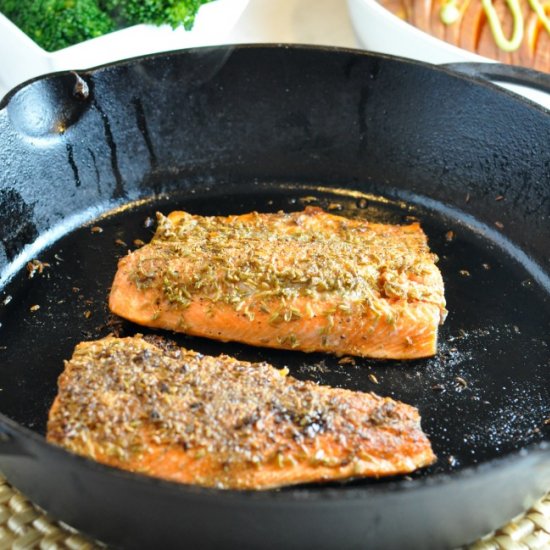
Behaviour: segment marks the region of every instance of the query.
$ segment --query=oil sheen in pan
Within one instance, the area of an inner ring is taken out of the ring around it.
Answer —
[[[122,336],[152,331],[112,317],[107,310],[107,297],[118,259],[136,246],[149,241],[155,229],[155,213],[181,209],[201,215],[220,215],[252,211],[299,210],[310,203],[341,215],[391,223],[406,223],[418,219],[428,236],[432,250],[438,254],[445,283],[449,315],[440,332],[439,352],[434,358],[409,362],[379,361],[357,358],[343,360],[328,355],[255,348],[235,343],[224,343],[174,334],[166,334],[182,345],[209,354],[227,353],[246,360],[270,362],[278,367],[288,366],[292,375],[330,385],[387,395],[417,406],[423,417],[422,425],[432,442],[439,461],[415,477],[447,472],[489,460],[548,436],[550,389],[548,385],[550,317],[549,301],[528,271],[497,244],[449,213],[423,206],[421,200],[407,203],[344,191],[264,184],[251,188],[227,188],[224,193],[208,191],[177,193],[119,208],[59,238],[36,257],[40,261],[32,276],[23,268],[2,291],[0,344],[6,368],[0,371],[3,413],[39,433],[44,433],[48,410],[55,395],[57,378],[77,342],[102,337],[116,329]],[[17,377],[17,366],[25,363],[32,376]],[[376,483],[367,479],[353,484]],[[9,398],[16,388],[18,399]]]

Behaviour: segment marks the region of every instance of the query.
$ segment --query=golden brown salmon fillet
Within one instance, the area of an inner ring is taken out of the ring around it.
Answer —
[[[376,477],[407,473],[432,463],[435,458],[428,439],[421,429],[418,411],[409,405],[373,394],[337,389],[297,380],[266,363],[249,363],[226,356],[207,356],[175,346],[148,341],[138,336],[120,339],[113,337],[79,344],[59,379],[59,392],[50,410],[47,435],[49,441],[108,465],[179,482],[224,488],[263,489],[299,483],[370,476]]]
[[[109,306],[115,314],[142,325],[226,341],[237,341],[256,346],[347,354],[377,358],[410,359],[431,356],[436,352],[438,327],[446,313],[442,277],[435,264],[436,258],[429,250],[426,237],[418,223],[402,226],[381,224],[329,214],[319,208],[309,207],[304,212],[264,214],[253,213],[224,217],[205,217],[174,211],[167,217],[160,215],[158,228],[152,242],[121,259],[110,293]]]

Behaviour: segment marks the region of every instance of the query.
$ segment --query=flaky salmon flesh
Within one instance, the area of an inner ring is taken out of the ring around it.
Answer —
[[[249,363],[226,356],[207,356],[166,343],[139,337],[119,338],[111,337],[79,344],[59,379],[59,391],[49,413],[47,440],[71,451],[108,465],[178,482],[221,488],[264,489],[301,483],[371,476],[377,477],[408,473],[432,463],[435,459],[428,439],[421,429],[419,412],[412,406],[373,394],[321,386],[309,381],[300,381],[266,363]]]
[[[436,354],[438,327],[446,316],[443,279],[436,265],[436,257],[429,249],[426,236],[418,223],[400,226],[376,223],[329,214],[316,207],[308,207],[303,212],[260,214],[256,212],[225,217],[204,217],[177,211],[167,216],[158,215],[158,228],[151,242],[120,260],[110,294],[109,305],[113,313],[141,325],[225,341],[236,341],[257,346],[391,359],[414,359]]]

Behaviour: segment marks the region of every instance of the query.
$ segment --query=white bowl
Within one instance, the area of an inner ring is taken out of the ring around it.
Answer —
[[[348,0],[348,5],[353,27],[359,42],[364,48],[374,52],[385,53],[437,64],[466,61],[473,62],[491,62],[491,60],[455,46],[432,36],[401,19],[385,8],[377,0]]]
[[[376,0],[347,0],[351,21],[358,40],[361,46],[370,51],[398,56],[436,64],[463,62],[479,62],[494,63],[495,61],[460,48],[437,38],[421,30],[401,19],[385,8]],[[496,83],[501,86],[536,102],[550,109],[550,96],[542,92],[517,85]]]
[[[48,52],[41,48],[8,19],[0,13],[0,98],[13,87],[27,79],[51,72],[66,70],[80,70],[115,61],[142,55],[190,47],[221,44],[235,26],[250,0],[216,0],[200,6],[192,31],[185,31],[182,27],[174,30],[168,25],[157,27],[150,25],[138,25],[118,31],[53,52]]]

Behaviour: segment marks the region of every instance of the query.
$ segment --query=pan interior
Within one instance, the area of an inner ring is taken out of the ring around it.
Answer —
[[[341,364],[336,356],[255,348],[234,343],[228,344],[169,333],[179,344],[209,354],[226,353],[245,360],[267,361],[280,368],[287,365],[293,376],[335,386],[387,395],[420,408],[422,423],[438,457],[437,463],[414,477],[456,470],[501,456],[532,442],[549,439],[550,387],[548,383],[550,319],[549,293],[505,245],[467,223],[457,210],[452,214],[432,204],[428,207],[421,197],[410,197],[408,202],[340,190],[266,183],[243,186],[227,186],[222,190],[198,186],[191,192],[159,196],[114,210],[60,237],[31,258],[42,261],[43,272],[36,268],[32,277],[27,269],[21,269],[0,292],[0,347],[3,359],[0,374],[0,412],[40,434],[45,434],[47,414],[56,392],[56,381],[77,342],[103,337],[116,329],[121,335],[152,332],[109,315],[107,297],[118,259],[136,246],[134,240],[149,241],[153,233],[155,213],[181,209],[201,215],[223,215],[256,211],[299,210],[308,204],[321,206],[341,215],[391,223],[408,223],[417,218],[428,236],[432,250],[437,253],[445,284],[449,315],[440,332],[439,353],[431,359],[402,362],[355,358],[354,364]]]

